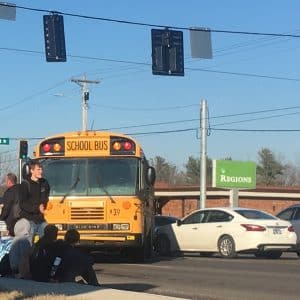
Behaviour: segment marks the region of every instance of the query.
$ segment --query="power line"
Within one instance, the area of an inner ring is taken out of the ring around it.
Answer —
[[[32,100],[32,98],[34,98],[43,94],[67,82],[67,80],[66,80],[59,82],[52,86],[46,89],[31,95],[24,98],[14,103],[0,108],[0,111],[3,111],[9,109],[13,107],[24,103],[25,102]]]
[[[220,128],[210,127],[211,132],[212,131],[217,131],[238,132],[254,132],[252,133],[259,132],[257,133],[262,132],[260,133],[267,132],[276,132],[280,133],[287,132],[300,132],[300,129],[240,129]],[[196,132],[202,128],[196,127],[192,128],[188,128],[171,130],[154,131],[140,132],[133,132],[125,133],[126,135],[135,136],[145,136],[162,134],[181,133],[185,132],[194,131]],[[45,138],[39,138],[33,137],[35,138],[27,138],[25,139],[31,140],[35,139],[42,140]],[[8,151],[11,152],[13,151]]]
[[[136,108],[130,107],[132,108],[126,107],[108,106],[106,105],[92,104],[92,106],[100,107],[108,109],[126,111],[156,111],[175,110],[187,108],[194,107],[199,107],[199,104],[194,104],[178,106],[167,107],[149,108]]]
[[[300,132],[300,129],[238,129],[220,128],[213,128],[212,126],[211,130],[219,131],[223,131],[242,132]]]
[[[222,118],[235,116],[248,115],[262,113],[278,111],[285,110],[296,109],[300,108],[300,106],[289,106],[291,107],[287,107],[272,109],[262,110],[247,112],[232,114],[222,115],[211,117],[209,118],[211,119],[218,118]]]
[[[187,128],[183,129],[169,130],[160,131],[146,132],[127,133],[126,133],[127,135],[134,136],[146,135],[159,134],[177,133],[184,132],[192,131],[196,131],[199,129],[197,128]]]
[[[193,71],[199,71],[203,72],[216,73],[223,74],[240,76],[249,77],[263,78],[270,79],[283,80],[287,81],[291,81],[300,82],[300,79],[298,78],[292,78],[276,76],[272,76],[256,74],[251,73],[233,72],[217,70],[206,69],[200,68],[192,68],[188,67],[190,68],[185,68],[185,69]]]
[[[243,123],[251,121],[263,120],[268,119],[280,117],[293,115],[297,115],[300,114],[300,112],[296,112],[292,113],[282,114],[267,116],[261,117],[248,119],[236,121],[221,123],[212,125],[214,126],[227,125],[232,124]]]
[[[126,129],[133,128],[146,127],[153,126],[166,125],[183,123],[190,122],[199,122],[200,118],[196,118],[192,119],[187,119],[171,121],[152,123],[147,123],[136,125],[132,125],[120,127],[113,127],[101,129],[98,130],[105,130],[103,131],[113,130]],[[286,107],[274,109],[262,110],[233,114],[214,116],[210,117],[210,119],[224,118],[229,117],[248,115],[277,111],[284,110],[295,109],[300,108],[300,106],[293,106],[289,107]],[[240,123],[254,120],[270,118],[280,117],[288,115],[299,114],[299,112],[295,112],[297,113],[283,114],[270,116],[266,116],[261,118],[249,119],[237,121],[223,123],[221,124],[216,124],[213,126],[223,125],[227,125],[233,123]]]
[[[200,68],[196,68],[186,67],[185,69],[187,70],[204,72],[222,74],[240,76],[246,77],[261,78],[269,79],[282,80],[289,81],[300,82],[300,78],[293,78],[281,76],[277,76],[263,75],[251,73],[235,72],[225,71],[219,70],[215,70]],[[123,63],[139,65],[150,66],[152,65],[149,63],[132,61],[122,60],[111,59],[95,57],[85,56],[75,55],[71,55],[67,54],[68,57],[85,59],[92,60],[104,61],[116,63]],[[38,51],[21,49],[0,47],[0,50],[12,51],[28,53],[42,54],[45,52]]]
[[[65,12],[34,8],[22,6],[7,4],[9,3],[1,3],[0,5],[3,6],[12,7],[20,9],[38,12],[42,12],[52,14],[58,14],[66,16],[81,18],[93,20],[110,22],[131,25],[147,27],[170,28],[180,30],[191,30],[191,28],[187,27],[183,27],[168,25],[155,24],[140,22],[136,22],[125,20],[116,19],[90,16],[80,14],[68,13]],[[234,34],[247,35],[266,36],[283,37],[300,38],[300,35],[292,34],[268,33],[259,32],[241,31],[225,30],[209,29],[210,32],[219,33]],[[192,28],[192,30],[196,31],[206,31],[208,29]]]
[[[134,128],[145,127],[161,125],[175,124],[180,123],[190,122],[195,121],[199,121],[199,118],[195,118],[197,119],[188,119],[184,120],[170,121],[166,122],[152,123],[148,123],[140,125],[135,125],[120,127],[115,127],[103,129],[98,129],[101,130],[105,131],[114,130],[123,129]]]

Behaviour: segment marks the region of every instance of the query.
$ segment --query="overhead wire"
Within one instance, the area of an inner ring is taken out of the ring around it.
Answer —
[[[86,18],[97,19],[104,21],[108,21],[135,25],[139,25],[155,27],[165,27],[185,30],[190,30],[190,28],[179,27],[142,23],[111,19],[94,17],[84,16],[83,15],[71,14],[46,10],[35,9],[26,7],[16,6],[17,8],[43,12],[56,13],[69,16]],[[283,80],[296,81],[300,81],[298,78],[293,78],[269,76],[254,74],[247,73],[231,72],[215,70],[211,70],[200,68],[186,68],[193,71],[199,71],[226,74],[242,76],[255,77]],[[209,30],[212,32],[237,33],[260,35],[276,37],[290,37],[288,38],[296,37],[300,37],[299,35],[289,34],[280,34],[249,32],[234,31],[214,30]],[[97,60],[101,60],[110,62],[125,63],[147,66],[151,64],[148,63],[130,61],[101,58],[89,57],[85,56],[67,55],[70,57]],[[0,48],[3,50],[11,50],[31,53],[38,54],[42,54],[43,52],[38,51],[14,49],[4,48]],[[6,109],[15,105],[19,104],[21,101],[19,102],[3,108],[1,110]],[[113,107],[114,110],[117,107]],[[276,116],[270,116],[273,117],[278,117]]]
[[[7,105],[3,107],[0,107],[0,111],[3,111],[19,105],[24,104],[24,103],[29,101],[36,97],[48,92],[65,83],[68,80],[64,80],[57,83],[48,88],[23,98],[22,99],[11,104]]]
[[[209,31],[205,28],[199,28],[183,27],[170,25],[154,24],[142,22],[136,22],[125,20],[115,19],[111,18],[97,17],[80,14],[70,13],[60,11],[27,7],[13,4],[5,3],[0,3],[0,5],[10,7],[31,11],[47,13],[52,14],[57,14],[72,17],[88,19],[93,20],[110,22],[131,25],[147,27],[170,28],[181,30],[205,31]],[[264,36],[285,37],[300,38],[300,35],[292,34],[269,33],[257,32],[243,31],[223,30],[213,29],[209,29],[210,32],[219,33],[234,34],[249,35]]]
[[[243,123],[253,121],[269,119],[281,117],[285,116],[298,115],[300,114],[300,112],[296,112],[292,113],[282,114],[267,116],[256,118],[247,119],[236,121],[227,122],[211,125],[214,126],[219,126],[232,124]]]
[[[143,108],[139,108],[127,107],[111,106],[99,104],[91,104],[94,106],[109,109],[113,110],[130,111],[164,111],[168,110],[168,111],[172,110],[176,110],[188,108],[193,107],[197,107],[200,105],[198,104],[183,105],[164,107],[151,108],[149,107]]]

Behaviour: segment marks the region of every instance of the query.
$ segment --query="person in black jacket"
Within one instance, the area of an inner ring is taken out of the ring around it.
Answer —
[[[50,224],[45,227],[44,232],[45,230],[43,237],[40,238],[38,242],[34,244],[31,252],[29,256],[29,265],[32,279],[36,281],[43,282],[48,282],[52,279],[51,270],[55,259],[60,253],[60,249],[59,244],[56,244],[57,239],[58,229],[55,225]]]
[[[20,209],[21,207],[20,217],[21,219],[17,222],[26,222],[26,220],[30,222],[30,229],[29,236],[32,243],[35,235],[42,237],[44,233],[44,229],[47,224],[44,217],[44,214],[49,198],[50,187],[46,179],[42,178],[42,172],[43,172],[41,164],[36,160],[32,160],[29,165],[29,169],[30,173],[29,177],[21,183],[20,192]]]
[[[92,257],[86,253],[82,253],[76,246],[80,240],[80,236],[79,232],[75,229],[70,229],[66,232],[63,243],[61,241],[57,241],[57,248],[59,248],[60,256],[62,259],[61,263],[57,271],[56,279],[60,282],[75,282],[76,276],[81,276],[86,283],[90,285],[99,286],[99,283],[97,277],[93,268],[94,261]]]
[[[16,175],[12,173],[8,173],[5,178],[5,184],[7,188],[3,196],[3,205],[0,217],[0,220],[5,221],[7,228],[8,231],[10,236],[14,236],[14,227],[18,219],[14,214],[12,210],[13,209],[13,205],[17,198],[19,198],[20,189],[20,185],[17,184],[17,177]]]

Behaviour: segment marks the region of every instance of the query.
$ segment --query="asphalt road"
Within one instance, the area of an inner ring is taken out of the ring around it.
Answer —
[[[273,300],[282,299],[287,300],[300,299],[300,260],[294,253],[285,253],[282,258],[277,260],[263,259],[258,259],[251,256],[241,256],[235,259],[224,259],[217,257],[207,258],[196,255],[192,255],[181,257],[173,257],[161,259],[158,258],[151,262],[140,264],[129,263],[125,261],[109,258],[101,256],[97,256],[97,263],[95,268],[102,284],[107,287],[135,291],[193,299],[221,300],[249,300]]]

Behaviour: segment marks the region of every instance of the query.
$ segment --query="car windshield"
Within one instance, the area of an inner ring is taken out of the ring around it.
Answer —
[[[244,210],[239,209],[234,211],[239,214],[248,219],[257,219],[270,220],[277,219],[277,218],[270,215],[261,211],[255,210],[248,210],[246,209]]]
[[[120,195],[135,195],[137,190],[138,174],[138,159],[134,158],[99,158],[77,159],[51,159],[43,161],[43,170],[44,176],[49,182],[51,188],[50,193],[51,196],[62,196],[67,193],[71,196],[87,196]]]

